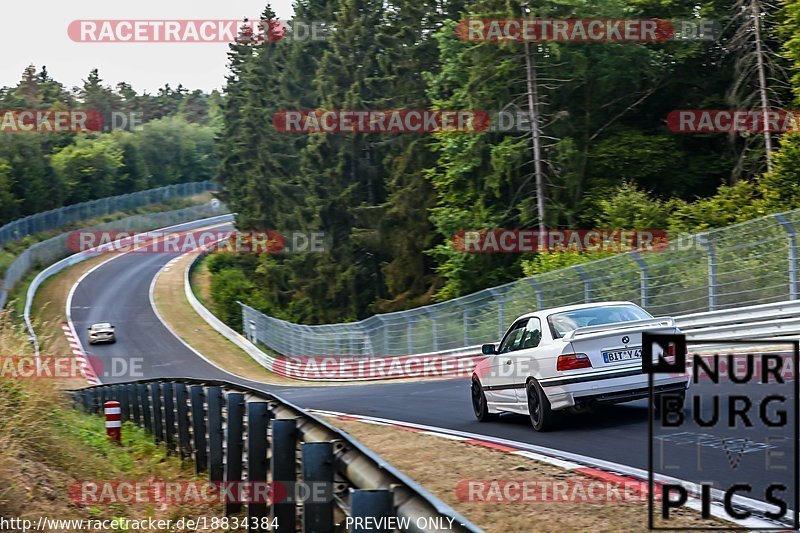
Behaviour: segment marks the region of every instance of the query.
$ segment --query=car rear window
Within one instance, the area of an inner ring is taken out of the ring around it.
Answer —
[[[600,325],[654,318],[648,313],[635,305],[612,305],[579,309],[553,314],[548,317],[548,322],[554,338],[560,338],[579,327]]]

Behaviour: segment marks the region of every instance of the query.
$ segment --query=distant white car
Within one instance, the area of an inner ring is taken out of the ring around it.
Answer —
[[[114,343],[116,341],[115,336],[115,327],[110,323],[97,323],[92,325],[88,328],[89,338],[89,343],[94,344],[104,342]]]
[[[535,431],[543,431],[552,427],[557,411],[572,408],[577,411],[599,403],[619,403],[648,397],[648,374],[642,373],[642,331],[669,334],[681,333],[671,317],[655,318],[634,303],[621,301],[578,305],[542,310],[519,317],[507,331],[499,345],[485,344],[482,351],[487,357],[474,368],[471,386],[472,406],[478,421],[489,420],[504,412],[529,415]],[[666,394],[682,408],[689,382],[688,373],[654,374],[654,390],[657,395]]]

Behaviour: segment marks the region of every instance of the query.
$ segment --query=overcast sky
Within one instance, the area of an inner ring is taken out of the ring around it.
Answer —
[[[147,91],[152,93],[167,82],[173,87],[181,83],[187,88],[209,90],[222,87],[226,70],[227,43],[73,43],[67,33],[68,24],[74,20],[95,19],[194,19],[225,19],[258,18],[268,0],[137,0],[133,2],[120,2],[104,0],[83,0],[68,2],[61,0],[5,0],[2,7],[5,24],[0,35],[0,48],[3,52],[0,61],[0,86],[17,85],[24,67],[32,63],[39,69],[45,64],[52,77],[69,88],[79,85],[92,68],[97,68],[106,85],[114,86],[121,81],[129,82],[137,92]],[[292,13],[292,0],[273,0],[272,6],[279,19],[289,19]]]

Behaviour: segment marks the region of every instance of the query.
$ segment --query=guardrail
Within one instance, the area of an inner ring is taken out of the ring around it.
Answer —
[[[193,460],[196,474],[207,473],[209,481],[235,494],[243,484],[270,483],[270,487],[316,486],[326,496],[312,501],[278,500],[266,504],[261,501],[246,501],[246,513],[250,531],[265,531],[264,518],[276,519],[280,531],[298,531],[320,533],[345,531],[346,517],[396,518],[399,531],[422,532],[476,532],[480,529],[344,432],[275,395],[228,382],[191,379],[153,379],[92,387],[72,392],[73,398],[90,413],[100,413],[105,402],[111,400],[120,402],[122,420],[141,426],[171,453]],[[225,515],[232,516],[242,514],[240,497],[225,502]],[[348,531],[366,531],[351,524]]]

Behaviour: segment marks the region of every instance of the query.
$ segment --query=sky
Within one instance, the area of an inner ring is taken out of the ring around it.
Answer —
[[[32,63],[39,71],[44,64],[52,77],[70,89],[81,84],[92,68],[97,68],[105,84],[114,87],[120,80],[130,83],[137,92],[154,92],[167,82],[174,88],[181,82],[186,88],[208,91],[222,87],[227,70],[227,43],[95,43],[73,42],[66,31],[73,20],[101,19],[148,20],[213,19],[234,20],[259,17],[267,0],[138,0],[131,2],[119,2],[104,0],[82,0],[71,2],[60,0],[4,0],[2,8],[5,24],[0,36],[0,48],[3,52],[0,62],[0,86],[12,86],[18,83],[25,67]],[[292,0],[272,0],[272,8],[281,20],[292,16]]]

